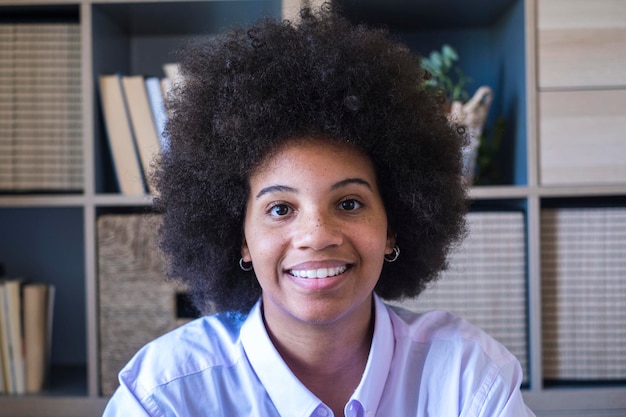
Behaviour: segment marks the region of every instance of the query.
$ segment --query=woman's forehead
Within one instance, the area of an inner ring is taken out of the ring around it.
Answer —
[[[255,165],[251,171],[251,176],[268,169],[275,169],[277,165],[283,164],[290,159],[302,154],[317,155],[317,160],[330,159],[337,154],[341,154],[350,159],[358,159],[367,163],[373,170],[373,163],[368,155],[353,145],[343,140],[330,138],[322,136],[297,136],[280,142],[265,153]]]

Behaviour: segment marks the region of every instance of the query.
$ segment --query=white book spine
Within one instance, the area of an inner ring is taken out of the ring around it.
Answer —
[[[145,194],[143,182],[143,176],[135,147],[131,126],[126,107],[120,74],[100,75],[100,95],[108,139],[119,186],[123,195],[140,195]]]

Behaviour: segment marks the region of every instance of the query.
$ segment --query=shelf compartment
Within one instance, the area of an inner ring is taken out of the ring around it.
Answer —
[[[449,260],[450,266],[448,270],[444,271],[439,279],[415,299],[404,301],[398,304],[415,311],[423,311],[438,309],[450,311],[477,325],[506,346],[520,361],[524,374],[524,383],[529,383],[529,353],[527,296],[526,227],[525,213],[519,211],[475,211],[468,214],[468,235],[460,247],[452,252]]]
[[[50,6],[3,6],[0,29],[0,191],[20,193],[58,193],[81,192],[84,188],[81,53],[81,39],[78,6]]]
[[[91,5],[91,47],[94,52],[92,65],[94,85],[94,161],[95,187],[96,193],[119,193],[107,140],[97,86],[99,75],[118,73],[126,75],[138,75],[164,77],[163,64],[173,62],[176,58],[173,53],[183,44],[200,36],[212,36],[236,26],[245,24],[264,16],[279,17],[281,12],[281,2],[277,0],[230,1],[213,1],[131,2],[96,2]]]
[[[158,248],[158,227],[160,220],[159,215],[123,214],[104,214],[97,219],[98,243],[99,356],[100,382],[100,391],[102,395],[111,395],[118,385],[117,376],[120,370],[142,346],[159,336],[189,320],[187,317],[179,317],[177,307],[177,294],[185,292],[173,284],[165,281],[163,261]]]
[[[0,262],[4,262],[7,276],[52,284],[56,287],[55,293],[51,361],[52,367],[68,369],[74,367],[85,368],[86,364],[85,278],[84,229],[83,208],[69,207],[29,207],[27,208],[0,208]],[[68,384],[82,388],[67,388],[77,395],[86,393],[86,374],[80,378],[71,378],[71,384],[63,376],[50,382],[55,391],[63,391]]]
[[[572,205],[553,206],[548,204],[541,210],[541,249],[543,341],[543,375],[546,385],[594,385],[613,382],[626,383],[626,355],[623,348],[626,343],[626,305],[624,299],[626,292],[626,261],[624,250],[626,246],[626,206],[600,206],[596,204],[582,205],[577,203]]]
[[[464,74],[472,79],[467,89],[470,96],[482,85],[492,88],[494,96],[484,130],[489,142],[500,118],[504,122],[502,142],[493,163],[498,174],[496,178],[486,178],[482,184],[528,186],[526,74],[525,67],[525,13],[524,2],[519,0],[503,0],[475,3],[463,3],[444,1],[407,2],[398,0],[389,2],[342,0],[337,0],[350,20],[388,28],[395,37],[406,44],[418,55],[427,56],[431,51],[438,50],[445,44],[452,46],[459,54],[459,64]]]

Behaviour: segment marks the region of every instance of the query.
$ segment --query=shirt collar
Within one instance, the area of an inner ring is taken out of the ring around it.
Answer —
[[[321,403],[295,376],[283,360],[271,341],[264,325],[261,312],[261,304],[260,299],[252,309],[241,330],[241,341],[248,359],[260,381],[263,385],[277,410],[281,416],[310,416]]]
[[[261,312],[261,303],[259,299],[251,311],[241,330],[241,340],[248,359],[275,406],[280,415],[291,416],[309,416],[321,405],[321,401],[310,392],[294,375],[283,360],[271,341],[264,325]],[[358,401],[367,415],[375,414],[381,399],[391,365],[394,347],[394,340],[391,320],[386,306],[375,293],[374,298],[375,323],[372,343],[363,376],[348,404]]]
[[[374,293],[375,319],[375,323],[372,343],[365,370],[362,378],[351,399],[359,402],[365,411],[365,415],[374,415],[380,402],[390,369],[395,345],[392,326],[387,307],[378,296]]]

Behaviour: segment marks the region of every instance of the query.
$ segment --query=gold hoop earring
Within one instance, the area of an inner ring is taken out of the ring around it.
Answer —
[[[239,264],[240,267],[243,271],[248,272],[253,270],[253,267],[252,262],[246,263],[245,262],[242,257],[241,259],[240,257]]]
[[[391,254],[386,254],[384,255],[384,259],[385,261],[390,263],[394,262],[398,259],[400,252],[400,250],[398,246],[394,246],[393,251]]]

